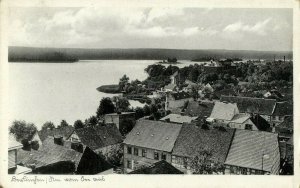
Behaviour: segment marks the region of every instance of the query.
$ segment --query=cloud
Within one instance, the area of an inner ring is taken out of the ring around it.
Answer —
[[[243,22],[239,21],[235,23],[227,25],[223,30],[223,31],[232,33],[233,32],[237,32],[241,31],[253,33],[260,35],[266,35],[266,31],[268,26],[268,24],[271,20],[271,18],[269,18],[263,21],[260,21],[253,25],[244,24]]]

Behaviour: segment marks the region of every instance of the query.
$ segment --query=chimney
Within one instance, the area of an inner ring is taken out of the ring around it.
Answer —
[[[83,153],[83,145],[81,143],[77,142],[72,142],[71,145],[71,149],[72,149],[78,152]]]
[[[63,137],[61,136],[54,136],[54,144],[61,145],[63,145]]]

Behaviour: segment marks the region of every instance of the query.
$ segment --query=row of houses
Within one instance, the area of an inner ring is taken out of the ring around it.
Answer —
[[[126,137],[124,141],[124,169],[129,173],[145,166],[150,166],[159,161],[163,160],[185,173],[192,173],[196,171],[198,167],[194,165],[196,157],[202,158],[202,165],[205,165],[207,169],[211,168],[217,165],[224,167],[212,172],[215,174],[279,174],[280,162],[280,154],[278,140],[278,134],[274,133],[259,131],[254,131],[226,128],[211,128],[205,129],[192,123],[191,124],[185,123],[181,124],[146,120],[139,120],[134,128]],[[207,170],[202,173],[210,173]]]

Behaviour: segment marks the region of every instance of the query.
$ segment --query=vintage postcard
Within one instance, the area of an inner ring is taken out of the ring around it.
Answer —
[[[65,2],[35,1],[23,2],[17,1],[1,1],[1,96],[1,170],[0,185],[4,187],[51,187],[55,186],[86,187],[164,187],[169,184],[175,187],[299,187],[299,137],[297,109],[298,75],[300,16],[299,1],[266,1],[264,5],[259,2],[217,1],[209,2],[183,1],[150,3],[146,1],[89,1],[85,3],[75,1]]]

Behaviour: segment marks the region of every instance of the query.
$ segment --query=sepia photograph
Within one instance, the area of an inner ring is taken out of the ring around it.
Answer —
[[[294,175],[294,130],[293,69],[293,8],[172,7],[52,7],[48,6],[30,7],[8,7],[7,27],[8,39],[8,80],[9,86],[8,115],[8,166],[6,171],[10,175],[132,175],[140,174],[155,175],[167,174],[188,176],[199,175],[266,175],[287,176]]]

